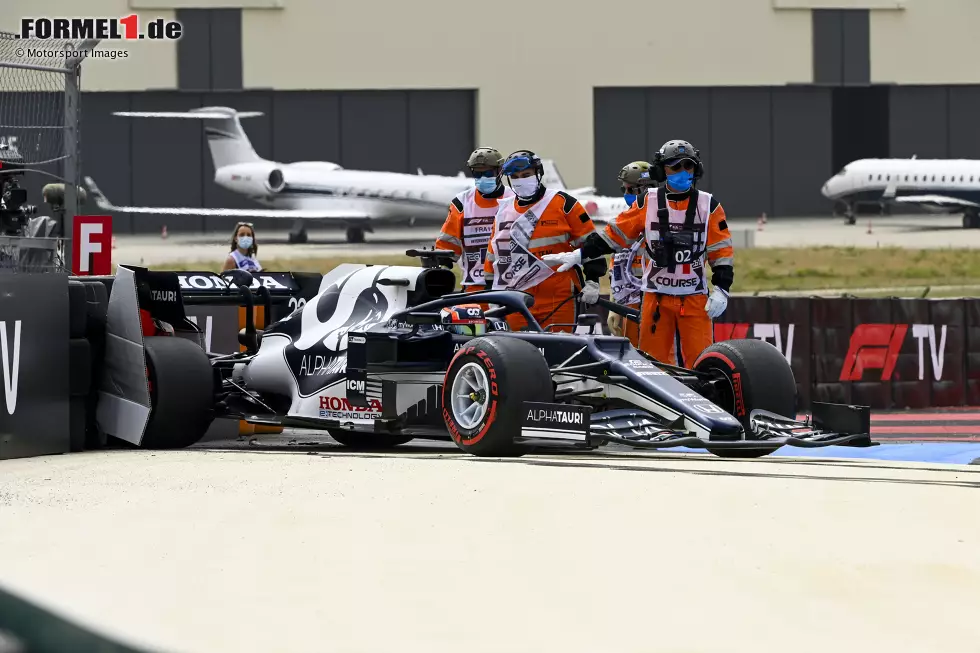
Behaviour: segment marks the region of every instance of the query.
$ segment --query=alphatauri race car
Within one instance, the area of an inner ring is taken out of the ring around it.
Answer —
[[[450,253],[410,250],[406,254],[421,258],[422,266],[341,265],[322,277],[317,294],[282,319],[259,331],[251,320],[253,306],[269,303],[269,293],[244,270],[221,275],[245,309],[248,321],[239,336],[243,351],[231,354],[208,353],[199,327],[185,317],[177,274],[119,265],[109,301],[106,362],[99,407],[99,423],[107,433],[147,448],[180,448],[200,441],[214,419],[227,418],[257,424],[324,430],[340,444],[358,448],[389,448],[417,439],[450,439],[462,450],[479,456],[511,456],[548,447],[593,449],[608,442],[648,449],[691,447],[730,457],[758,457],[783,447],[871,446],[869,407],[814,402],[807,418],[798,420],[796,383],[789,363],[775,347],[761,340],[729,340],[711,345],[689,369],[663,364],[633,347],[628,339],[601,334],[598,315],[580,315],[573,332],[557,332],[554,323],[543,328],[529,312],[533,296],[515,291],[456,292]],[[141,311],[173,328],[167,335],[141,335],[138,322]],[[527,330],[511,331],[504,318],[518,313],[528,322]],[[636,320],[628,309],[609,305]],[[456,322],[473,328],[450,329]]]

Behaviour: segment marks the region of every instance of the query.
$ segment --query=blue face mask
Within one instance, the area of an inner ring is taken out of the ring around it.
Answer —
[[[488,194],[493,192],[497,188],[498,182],[497,177],[480,177],[475,179],[475,186],[478,191],[483,194]]]
[[[667,183],[672,190],[682,192],[690,189],[692,185],[693,175],[690,171],[683,170],[675,174],[667,175]]]
[[[633,194],[624,194],[624,199],[628,207],[631,206],[636,201],[637,195]]]
[[[252,237],[248,236],[242,236],[238,238],[238,244],[239,248],[243,249],[248,250],[252,247],[253,241]]]

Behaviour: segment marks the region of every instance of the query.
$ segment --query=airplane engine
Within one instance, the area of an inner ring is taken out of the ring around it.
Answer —
[[[286,186],[285,178],[283,173],[280,169],[276,168],[269,173],[266,184],[269,190],[275,193],[281,192]]]

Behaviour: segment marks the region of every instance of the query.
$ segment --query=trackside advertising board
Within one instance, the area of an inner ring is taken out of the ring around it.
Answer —
[[[797,381],[801,409],[813,401],[864,404],[876,409],[910,409],[980,405],[980,299],[949,299],[770,297],[733,296],[725,313],[714,324],[714,341],[736,338],[757,338],[773,344],[790,362]],[[606,310],[596,307],[592,310],[606,319]]]

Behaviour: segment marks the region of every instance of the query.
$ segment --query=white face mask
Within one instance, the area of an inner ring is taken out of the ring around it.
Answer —
[[[528,198],[533,196],[538,189],[539,183],[536,176],[521,178],[516,179],[511,177],[510,181],[512,189],[517,196],[521,198]]]
[[[238,238],[238,244],[239,248],[247,250],[250,249],[253,243],[252,237],[248,236],[242,236]]]

